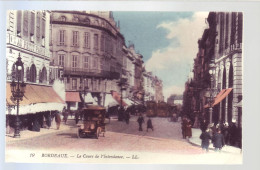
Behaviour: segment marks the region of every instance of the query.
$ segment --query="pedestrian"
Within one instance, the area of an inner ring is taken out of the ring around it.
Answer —
[[[228,122],[225,122],[223,128],[222,133],[224,137],[225,144],[228,145],[229,145],[229,136],[230,138],[229,130],[229,126]]]
[[[51,116],[50,112],[47,112],[47,116],[46,114],[47,118],[46,119],[46,123],[48,130],[51,126]]]
[[[124,115],[124,109],[121,105],[121,107],[119,107],[118,114],[118,121],[123,121],[123,115],[124,117],[123,113]]]
[[[186,128],[188,121],[187,123],[187,119],[185,115],[182,119],[182,126],[181,127],[182,131],[183,139],[186,139]]]
[[[210,143],[211,137],[209,133],[209,129],[208,128],[205,132],[204,130],[200,136],[201,141],[202,139],[201,145],[202,149],[206,151],[207,153],[209,149],[209,145]]]
[[[144,119],[142,115],[140,115],[137,121],[139,125],[139,131],[143,131],[142,126],[143,122],[144,124]]]
[[[149,128],[153,130],[151,131],[155,130],[153,129],[152,120],[149,118],[147,122],[147,133]]]
[[[224,141],[224,137],[222,133],[221,135],[221,131],[219,128],[215,134],[214,134],[212,138],[213,146],[215,147],[215,151],[221,151],[222,147],[225,145]]]
[[[192,128],[191,130],[192,126],[192,122],[189,118],[187,121],[186,128],[185,127],[186,132],[185,134],[189,139],[192,135]],[[185,138],[186,138],[186,137],[185,136]]]
[[[126,124],[129,124],[130,114],[128,110],[125,112],[125,118]]]
[[[75,113],[75,123],[78,124],[79,120],[80,112],[78,109]]]
[[[237,140],[237,135],[238,137],[237,131],[238,133],[237,128],[237,127],[235,123],[235,120],[232,120],[231,127],[230,125],[229,131],[230,137],[230,141],[229,141],[231,146],[236,146]]]
[[[63,112],[63,120],[65,123],[66,124],[67,123],[68,115],[69,115],[68,110],[65,109]]]
[[[200,128],[202,132],[206,131],[208,127],[208,123],[204,117],[200,123]]]
[[[61,117],[59,112],[57,111],[56,110],[55,119],[57,130],[59,130],[61,121]]]

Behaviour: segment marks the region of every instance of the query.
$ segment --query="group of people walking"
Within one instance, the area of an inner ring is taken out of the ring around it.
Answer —
[[[221,134],[221,129],[218,128],[214,133],[210,134],[210,129],[208,129],[204,131],[203,130],[201,135],[200,136],[201,141],[202,139],[201,145],[202,149],[206,151],[207,153],[209,149],[210,140],[212,141],[213,145],[213,146],[215,149],[215,151],[221,151],[222,147],[224,147],[225,146],[224,137],[222,133]]]
[[[145,123],[144,119],[142,115],[140,115],[137,120],[137,121],[139,125],[139,131],[143,131],[142,124]],[[147,123],[147,133],[149,128],[150,129],[153,131],[155,129],[153,127],[151,118],[148,118]]]
[[[199,136],[201,140],[201,146],[203,150],[208,151],[209,149],[210,141],[212,144],[216,151],[221,151],[222,148],[226,145],[235,146],[241,148],[242,144],[241,140],[242,132],[241,128],[237,128],[235,122],[233,122],[229,124],[226,122],[213,123],[209,124],[207,120],[204,118],[199,122],[199,126],[202,132],[200,136]],[[184,139],[192,137],[192,132],[191,128],[194,127],[192,122],[187,116],[183,116],[182,119],[181,130],[182,128],[182,135]]]

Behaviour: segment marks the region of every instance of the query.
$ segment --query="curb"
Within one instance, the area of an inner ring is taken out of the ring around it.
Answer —
[[[227,153],[238,154],[242,154],[242,150],[237,148],[237,150],[240,150],[240,153],[239,151],[235,152],[225,150],[221,150],[221,152]],[[201,147],[201,145],[197,143],[193,142],[189,139],[188,138],[188,142],[192,145],[198,147],[202,148]],[[214,151],[215,150],[214,147],[209,147],[209,151],[210,150]],[[231,147],[233,146],[229,146],[227,147]]]

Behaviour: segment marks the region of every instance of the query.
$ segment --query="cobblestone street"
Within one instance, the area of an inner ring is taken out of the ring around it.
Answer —
[[[73,159],[77,162],[95,162],[95,160],[89,160],[75,159],[77,155],[89,153],[90,155],[95,153],[112,155],[120,153],[126,157],[130,157],[136,154],[138,158],[133,163],[143,162],[141,163],[152,163],[151,160],[160,163],[170,162],[175,163],[241,163],[242,159],[242,154],[215,153],[211,151],[207,154],[203,153],[200,147],[191,145],[186,139],[182,139],[180,126],[180,122],[170,122],[165,118],[153,118],[154,131],[146,131],[145,123],[143,127],[144,131],[138,131],[137,117],[131,117],[130,122],[128,125],[124,122],[120,122],[115,119],[111,119],[110,123],[107,126],[107,131],[104,138],[102,135],[99,139],[91,138],[83,138],[79,139],[77,136],[77,128],[73,119],[69,120],[67,125],[62,125],[67,128],[62,130],[43,135],[33,137],[26,139],[21,139],[17,141],[7,139],[6,150],[6,160],[11,161],[14,159],[21,159],[21,161],[26,161],[26,155],[27,156],[32,153],[37,155],[41,155],[44,153],[65,153],[70,155],[71,159]],[[107,162],[118,163],[125,160],[110,160]],[[58,161],[67,161],[65,158]],[[42,132],[38,132],[39,135]],[[215,159],[217,157],[221,159]],[[28,161],[34,161],[29,159]],[[12,154],[16,153],[15,156]],[[42,159],[37,159],[38,161]]]

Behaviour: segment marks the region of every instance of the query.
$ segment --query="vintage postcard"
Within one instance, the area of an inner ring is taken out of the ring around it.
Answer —
[[[240,11],[145,11],[89,10],[34,9],[7,9],[6,14],[6,78],[5,89],[6,93],[5,132],[5,163],[84,163],[149,164],[235,164],[239,165],[243,163],[242,135],[243,59],[243,43],[244,13]]]

